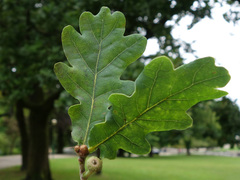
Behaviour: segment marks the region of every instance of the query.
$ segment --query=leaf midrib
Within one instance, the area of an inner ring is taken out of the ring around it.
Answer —
[[[95,103],[95,95],[96,85],[98,73],[98,67],[101,51],[102,47],[102,43],[103,39],[102,38],[103,32],[103,28],[104,22],[102,18],[101,36],[100,39],[101,41],[99,43],[99,49],[96,63],[94,75],[93,90],[91,99],[92,99],[91,103],[91,107],[89,116],[86,130],[83,142],[83,144],[85,144],[87,139],[88,134],[91,121],[93,112],[93,108]],[[91,28],[92,32],[95,38],[97,40],[94,33],[93,33],[92,26]]]
[[[89,148],[89,152],[93,152],[97,147],[104,143],[111,138],[117,134],[121,131],[126,127],[137,120],[143,115],[160,104],[165,101],[171,97],[172,97],[189,89],[194,86],[204,82],[219,78],[220,77],[224,76],[226,75],[222,75],[218,76],[211,78],[196,82],[197,83],[192,82],[192,84],[185,88],[184,88],[181,90],[171,95],[170,95],[156,103],[150,107],[145,109],[144,111],[132,120],[125,124],[116,131],[106,138],[96,145],[92,147]]]
[[[83,144],[85,144],[87,140],[88,135],[90,128],[91,121],[92,119],[93,109],[95,102],[96,98],[95,95],[96,85],[98,74],[100,74],[102,72],[110,65],[122,54],[127,50],[136,44],[142,39],[140,38],[135,42],[133,44],[126,48],[117,55],[113,60],[100,70],[98,72],[98,68],[100,57],[101,52],[102,48],[102,44],[103,40],[105,40],[112,32],[114,28],[112,29],[109,34],[105,37],[103,39],[103,31],[104,21],[102,20],[101,37],[100,36],[101,41],[99,43],[99,50],[96,64],[94,74],[93,72],[94,76],[93,89],[91,99],[91,107],[87,124],[87,126],[83,142]],[[97,42],[98,42],[94,33],[92,29],[92,33]],[[78,52],[80,55],[82,54],[78,51]],[[115,27],[116,23],[117,24],[116,22],[114,26]]]

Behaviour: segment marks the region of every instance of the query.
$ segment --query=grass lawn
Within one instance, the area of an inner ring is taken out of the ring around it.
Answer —
[[[110,160],[104,159],[103,164],[103,172],[101,176],[93,176],[89,179],[94,180],[240,180],[240,158],[225,157],[207,156],[171,156],[167,157],[143,158],[119,158],[115,160]],[[78,165],[77,159],[70,158],[68,159],[55,159],[51,160],[52,175],[55,180],[79,180],[79,176]],[[0,180],[14,180],[23,179],[24,174],[18,171],[20,167],[16,167],[7,169],[0,170]]]

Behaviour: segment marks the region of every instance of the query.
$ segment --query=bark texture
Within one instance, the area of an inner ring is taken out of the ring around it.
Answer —
[[[51,174],[49,165],[48,154],[48,143],[49,145],[48,138],[48,111],[43,107],[37,107],[39,108],[32,109],[30,114],[29,121],[29,137],[30,141],[29,148],[29,155],[28,164],[27,175],[26,180],[51,180]]]
[[[27,129],[26,122],[23,111],[24,106],[22,102],[20,101],[18,101],[16,105],[16,117],[20,133],[21,141],[21,152],[22,160],[21,169],[22,171],[27,169],[28,162],[28,158],[29,142]]]
[[[54,102],[59,96],[60,92],[56,93],[49,97],[44,100],[43,92],[42,89],[37,89],[33,95],[31,99],[33,103],[29,103],[25,105],[30,109],[30,114],[28,119],[29,121],[29,146],[28,163],[26,180],[52,180],[51,173],[49,163],[48,155],[49,141],[49,127],[48,125],[49,121],[48,117],[54,106]]]

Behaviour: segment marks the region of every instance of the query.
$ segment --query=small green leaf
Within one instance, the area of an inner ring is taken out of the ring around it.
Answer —
[[[192,123],[192,118],[185,112],[191,107],[200,101],[222,97],[227,94],[226,92],[216,89],[217,88],[225,86],[230,79],[230,77],[226,69],[214,66],[214,59],[210,57],[196,60],[188,64],[182,66],[174,70],[171,61],[165,57],[160,57],[155,59],[149,64],[148,64],[135,82],[136,90],[132,96],[123,95],[118,93],[111,95],[109,99],[112,104],[112,108],[107,115],[105,123],[96,124],[91,131],[89,141],[90,151],[94,151],[96,148],[100,148],[102,157],[110,158],[115,158],[117,150],[120,148],[132,153],[143,154],[150,152],[150,146],[145,138],[146,134],[156,131],[165,131],[173,129],[181,130],[190,127]]]
[[[134,91],[134,83],[130,81],[124,81],[120,80],[120,77],[127,66],[141,56],[145,49],[146,43],[146,38],[136,34],[128,36],[123,36],[125,29],[125,18],[123,14],[119,12],[114,12],[112,15],[108,8],[103,7],[97,15],[95,16],[88,12],[84,12],[80,17],[80,35],[72,26],[68,26],[63,29],[62,36],[62,40],[64,51],[70,65],[70,66],[63,63],[56,63],[54,69],[56,74],[62,85],[66,90],[69,93],[80,102],[80,104],[69,107],[69,112],[72,122],[72,138],[80,144],[87,144],[89,131],[95,123],[104,121],[104,118],[110,104],[108,100],[109,95],[115,92],[130,94]]]

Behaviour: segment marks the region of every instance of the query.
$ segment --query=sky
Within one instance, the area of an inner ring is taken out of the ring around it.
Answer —
[[[230,6],[226,5],[222,7],[220,5],[216,5],[212,11],[212,18],[205,18],[196,24],[189,31],[187,27],[191,22],[191,17],[189,16],[184,17],[179,23],[179,25],[176,25],[172,31],[172,34],[174,38],[182,40],[189,43],[192,43],[192,47],[195,51],[194,55],[185,53],[182,48],[180,50],[181,54],[185,61],[183,62],[187,63],[192,61],[196,59],[195,55],[199,58],[210,56],[215,58],[217,66],[222,66],[226,68],[231,76],[231,79],[227,86],[221,89],[229,92],[228,97],[233,100],[237,100],[236,102],[240,107],[240,41],[240,22],[234,25],[233,23],[228,23],[223,17],[224,12],[229,10]],[[157,43],[157,40],[153,38],[148,40],[147,47],[144,55],[154,54],[159,51],[159,47]]]

